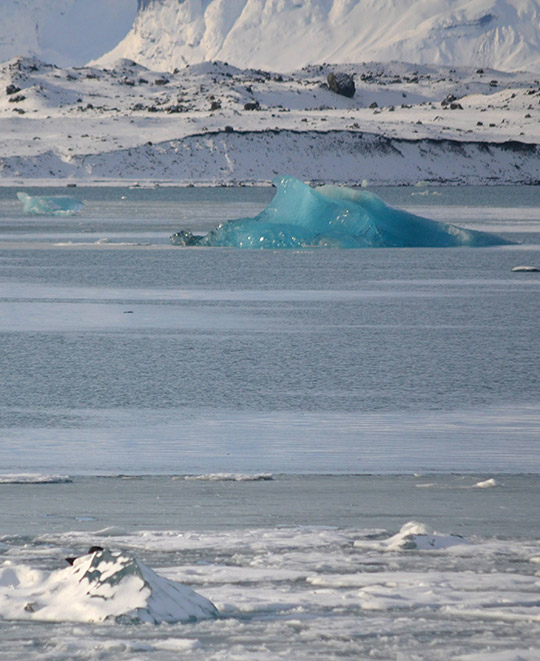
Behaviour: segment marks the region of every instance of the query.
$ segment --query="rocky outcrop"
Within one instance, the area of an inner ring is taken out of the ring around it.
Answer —
[[[331,90],[336,93],[344,96],[350,98],[354,96],[356,90],[354,80],[351,75],[341,72],[337,72],[328,74],[327,79],[328,85]]]

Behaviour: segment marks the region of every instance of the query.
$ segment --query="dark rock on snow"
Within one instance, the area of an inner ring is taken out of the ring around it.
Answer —
[[[341,72],[337,72],[328,74],[327,79],[328,85],[331,90],[336,93],[351,98],[355,95],[355,85],[353,77],[351,75]]]

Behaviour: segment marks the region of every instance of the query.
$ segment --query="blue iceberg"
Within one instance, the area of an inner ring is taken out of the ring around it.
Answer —
[[[83,203],[75,197],[69,196],[31,196],[23,192],[18,192],[17,197],[23,204],[23,213],[29,215],[66,216],[71,216],[80,212],[83,208]]]
[[[367,191],[335,186],[323,186],[315,189],[292,177],[282,175],[272,181],[278,190],[268,207],[255,217],[232,220],[220,224],[205,236],[197,236],[188,231],[181,231],[171,236],[173,245],[188,246],[230,247],[256,249],[349,248],[391,247],[453,247],[460,246],[479,247],[513,243],[495,235],[427,219],[387,205],[376,195]]]

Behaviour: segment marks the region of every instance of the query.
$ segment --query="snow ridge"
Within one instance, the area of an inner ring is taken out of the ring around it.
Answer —
[[[297,0],[139,0],[139,10],[131,32],[113,49],[97,61],[105,66],[119,58],[129,58],[156,70],[171,70],[202,61],[223,60],[241,67],[261,67],[276,71],[289,71],[309,64],[399,60],[421,64],[490,67],[507,71],[540,69],[540,5],[538,0],[427,0],[421,3],[402,0],[312,0],[301,2]]]

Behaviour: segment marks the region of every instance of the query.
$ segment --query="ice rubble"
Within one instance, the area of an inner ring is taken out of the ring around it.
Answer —
[[[290,248],[294,249],[319,247],[334,248],[403,247],[450,247],[461,246],[478,247],[507,244],[511,242],[498,236],[431,220],[388,206],[376,195],[369,191],[326,185],[315,189],[290,176],[279,176],[273,182],[278,189],[271,203],[256,217],[231,220],[219,225],[205,236],[197,236],[188,231],[181,231],[171,236],[171,242],[175,245],[186,246],[198,246],[277,249]]]
[[[17,197],[23,204],[23,213],[30,215],[65,216],[75,215],[83,209],[83,202],[72,196],[31,196],[23,192],[18,192]]]
[[[28,567],[4,565],[0,570],[0,617],[7,619],[28,619],[44,621],[100,622],[111,621],[130,623],[142,623],[183,622],[216,617],[218,613],[214,605],[207,599],[185,586],[160,576],[129,554],[104,549],[75,559],[72,566],[48,574]]]
[[[367,542],[363,540],[356,540],[353,546],[361,548],[377,548],[384,551],[423,550],[439,550],[459,545],[467,545],[469,542],[459,535],[449,534],[444,534],[436,531],[427,525],[416,521],[409,521],[403,525],[399,531],[394,535],[384,540],[373,542]]]
[[[462,537],[458,535],[448,534],[443,534],[435,531],[425,524],[414,521],[410,521],[402,526],[399,532],[385,541],[384,543],[388,550],[420,550],[443,549],[453,546],[467,544],[468,542]]]

